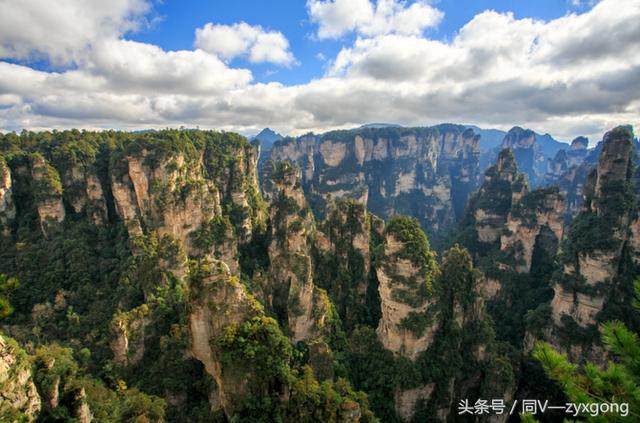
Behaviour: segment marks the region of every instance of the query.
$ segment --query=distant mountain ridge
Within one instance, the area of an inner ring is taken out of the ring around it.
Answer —
[[[252,140],[257,140],[260,142],[261,148],[264,152],[270,150],[274,143],[284,138],[281,134],[278,133],[267,127],[265,128],[256,135],[250,138]]]

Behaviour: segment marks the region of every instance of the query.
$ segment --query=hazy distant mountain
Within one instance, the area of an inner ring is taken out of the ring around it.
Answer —
[[[500,146],[507,132],[501,130],[495,129],[485,129],[472,125],[468,126],[473,129],[477,133],[481,135],[480,142],[480,150],[481,154],[487,151],[492,150]]]
[[[275,142],[280,140],[284,138],[282,135],[274,131],[269,128],[264,128],[263,130],[252,138],[252,140],[256,140],[260,141],[261,149],[262,151],[266,151],[270,150],[272,146]]]

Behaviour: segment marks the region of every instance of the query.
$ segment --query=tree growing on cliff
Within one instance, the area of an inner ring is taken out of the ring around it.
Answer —
[[[628,415],[622,410],[615,413],[615,408],[611,406],[612,412],[595,414],[590,406],[580,414],[588,421],[607,422],[614,422],[632,419],[640,419],[640,340],[637,334],[630,330],[621,321],[611,321],[600,325],[600,332],[604,345],[616,360],[609,362],[606,368],[602,368],[593,363],[587,363],[582,366],[569,362],[566,355],[558,352],[548,343],[541,342],[537,344],[533,354],[536,359],[540,361],[547,375],[559,384],[571,402],[589,404],[628,404]],[[637,279],[634,286],[635,290],[633,305],[636,311],[640,312],[640,279]]]
[[[4,319],[13,313],[13,308],[11,305],[7,296],[9,292],[14,290],[20,285],[17,278],[10,277],[4,274],[0,274],[0,319]]]

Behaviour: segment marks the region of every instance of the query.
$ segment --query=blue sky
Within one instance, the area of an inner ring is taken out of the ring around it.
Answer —
[[[326,39],[320,40],[313,36],[316,26],[308,17],[306,3],[300,0],[275,0],[195,1],[165,0],[154,4],[154,21],[146,29],[130,34],[127,38],[161,46],[168,50],[191,49],[194,43],[193,30],[209,22],[230,25],[240,21],[253,25],[260,25],[266,29],[282,32],[290,42],[292,51],[298,61],[297,65],[287,69],[267,64],[253,64],[246,60],[238,59],[233,64],[251,68],[257,81],[278,81],[290,84],[303,83],[323,75],[327,64],[317,56],[321,54],[327,59],[333,58],[343,46],[352,43],[356,35],[351,33],[339,39]],[[572,12],[578,12],[590,9],[590,3],[582,1],[575,4],[566,0],[502,0],[479,1],[475,0],[443,0],[432,3],[445,13],[438,28],[427,29],[426,33],[433,38],[445,40],[453,38],[457,31],[477,14],[488,9],[504,12],[512,12],[516,18],[528,18],[551,20]]]
[[[0,0],[0,130],[68,128],[133,129],[186,126],[254,133],[267,126],[290,135],[352,127],[371,122],[391,122],[414,127],[449,122],[506,130],[517,125],[566,140],[583,134],[596,143],[606,130],[622,123],[640,127],[640,0],[538,0],[534,1],[460,0],[293,0],[270,1],[84,0]]]

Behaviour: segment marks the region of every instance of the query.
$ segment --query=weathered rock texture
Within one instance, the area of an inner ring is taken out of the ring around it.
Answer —
[[[315,286],[313,279],[313,266],[311,248],[311,240],[315,233],[315,224],[312,212],[308,206],[300,182],[299,170],[287,162],[281,162],[275,165],[269,174],[273,188],[273,196],[270,210],[271,222],[271,242],[268,248],[270,266],[266,291],[266,302],[288,330],[291,338],[294,342],[319,340],[327,329],[327,321],[331,318],[332,308],[325,291]]]
[[[30,168],[32,183],[33,194],[42,230],[45,235],[58,227],[65,217],[65,211],[62,199],[62,187],[58,171],[52,166],[39,154],[34,154],[30,159]]]
[[[536,135],[533,131],[516,126],[509,130],[504,139],[502,145],[502,149],[510,149],[514,156],[519,170],[527,175],[528,182],[535,186],[544,175],[545,158],[538,148],[536,141]]]
[[[427,231],[434,233],[455,221],[456,216],[461,216],[469,195],[477,186],[478,176],[479,136],[470,129],[457,125],[440,125],[428,128],[363,128],[351,131],[336,131],[317,136],[307,135],[294,139],[285,139],[276,143],[272,149],[270,158],[275,161],[289,160],[298,163],[302,170],[302,185],[312,208],[319,216],[324,214],[329,198],[349,198],[364,203],[372,213],[386,219],[395,214],[407,214],[416,217]],[[270,189],[263,179],[263,187],[268,197]]]
[[[433,289],[433,284],[438,272],[434,253],[430,250],[425,236],[415,222],[407,218],[395,218],[385,230],[384,251],[377,269],[382,316],[377,329],[378,336],[385,348],[414,360],[431,345],[437,325],[437,313],[436,300]]]
[[[555,327],[553,339],[558,345],[571,353],[575,359],[585,359],[595,340],[580,331],[591,328],[599,322],[601,313],[608,308],[616,309],[615,304],[627,302],[631,283],[629,277],[632,272],[628,258],[633,257],[636,241],[633,229],[637,224],[634,220],[635,212],[634,196],[632,187],[633,151],[631,130],[626,127],[618,127],[606,134],[597,167],[589,176],[585,185],[584,209],[575,219],[569,231],[562,258],[563,274],[554,284],[555,293],[551,306],[551,310]]]
[[[565,209],[563,197],[558,187],[542,188],[529,191],[525,175],[519,172],[515,159],[510,150],[506,149],[501,152],[495,165],[486,171],[485,180],[478,193],[471,199],[459,238],[461,243],[469,248],[474,257],[491,276],[487,278],[484,291],[488,298],[493,298],[500,292],[504,277],[499,277],[494,270],[499,272],[511,270],[525,275],[531,271],[535,255],[553,258],[557,253],[559,244],[563,237],[564,215]]]
[[[563,217],[565,209],[563,198],[557,187],[539,189],[526,193],[512,206],[503,232],[500,239],[500,249],[504,252],[510,251],[513,255],[515,271],[522,273],[530,272],[531,268],[534,250],[536,243],[546,242],[545,245],[551,246],[550,255],[554,255],[563,235]]]
[[[0,336],[0,420],[9,422],[25,420],[30,422],[36,419],[41,408],[41,400],[32,377],[31,363],[25,353],[13,340]]]
[[[110,346],[114,356],[114,363],[125,366],[138,364],[144,355],[145,349],[145,330],[150,322],[147,316],[149,312],[148,306],[145,304],[125,313],[118,313],[114,318],[111,326],[112,334],[112,338]]]
[[[0,235],[8,236],[9,232],[9,226],[10,222],[15,216],[15,208],[12,196],[12,179],[10,170],[2,156],[0,156]]]
[[[329,204],[325,219],[319,224],[314,243],[314,273],[316,285],[326,289],[341,318],[344,330],[351,330],[357,323],[372,322],[377,318],[371,305],[367,302],[371,296],[371,291],[376,289],[371,280],[372,276],[371,255],[372,246],[378,239],[384,223],[378,218],[367,212],[364,205],[353,200],[338,200]]]
[[[191,336],[191,352],[195,358],[202,362],[206,370],[215,380],[218,388],[212,402],[213,407],[223,409],[227,415],[231,416],[241,400],[249,391],[252,375],[247,373],[247,369],[222,367],[222,352],[215,342],[224,334],[224,329],[232,325],[239,325],[254,316],[262,315],[260,307],[237,278],[231,275],[227,266],[222,261],[215,261],[202,264],[197,276],[192,279],[192,285],[189,320]]]

